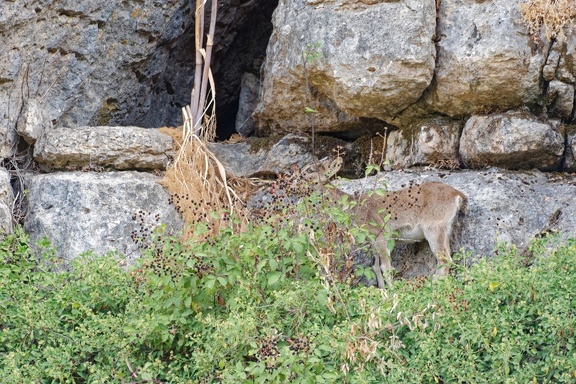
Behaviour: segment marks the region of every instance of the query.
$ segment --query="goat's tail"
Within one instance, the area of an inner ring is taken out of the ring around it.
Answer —
[[[467,196],[461,193],[457,196],[458,211],[458,215],[461,216],[466,215],[468,212],[468,200]]]

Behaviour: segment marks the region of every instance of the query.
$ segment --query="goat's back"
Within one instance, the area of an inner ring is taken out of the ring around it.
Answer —
[[[359,198],[365,201],[361,205],[366,221],[375,223],[379,225],[383,224],[384,217],[390,215],[389,225],[392,230],[397,230],[402,228],[413,229],[420,225],[452,225],[455,218],[459,212],[465,212],[468,200],[465,194],[446,184],[439,182],[427,182],[420,185],[411,186],[392,192],[387,192],[383,197],[375,193],[369,197]]]

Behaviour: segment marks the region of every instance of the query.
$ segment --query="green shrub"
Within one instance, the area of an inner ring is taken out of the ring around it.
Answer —
[[[33,255],[25,235],[20,230],[0,243],[0,383],[218,382],[379,383],[568,383],[576,381],[576,262],[576,240],[554,246],[550,243],[534,243],[534,263],[527,268],[525,257],[510,250],[467,268],[455,266],[453,276],[442,279],[399,281],[387,291],[350,284],[356,278],[349,273],[346,259],[353,242],[368,235],[361,229],[340,230],[349,220],[348,210],[331,212],[316,195],[296,209],[296,216],[283,211],[276,220],[262,222],[239,234],[227,229],[210,242],[184,244],[164,236],[147,250],[139,265],[128,273],[122,268],[117,254],[97,257],[87,254],[73,261],[69,268],[55,267],[54,254],[47,250],[39,261]],[[312,226],[308,213],[318,218]]]

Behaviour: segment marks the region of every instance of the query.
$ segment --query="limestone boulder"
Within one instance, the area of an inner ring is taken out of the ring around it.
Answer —
[[[567,29],[565,34],[557,39],[551,47],[548,53],[548,56],[542,71],[544,80],[548,81],[557,80],[569,84],[576,85],[576,29],[572,28],[573,29]]]
[[[468,213],[459,220],[455,230],[451,248],[453,252],[463,251],[465,256],[462,262],[468,263],[479,258],[491,256],[500,244],[515,247],[521,252],[526,251],[532,239],[546,234],[558,232],[560,239],[576,238],[576,177],[568,176],[563,180],[553,181],[548,179],[547,175],[538,171],[508,171],[492,168],[484,171],[467,171],[453,172],[416,169],[409,171],[394,171],[380,174],[375,177],[338,183],[338,187],[346,192],[363,191],[373,189],[377,185],[387,186],[388,190],[397,190],[413,182],[418,184],[429,181],[439,181],[444,182],[468,195]],[[406,277],[428,275],[436,271],[436,262],[426,242],[417,244],[397,246],[392,255],[393,265],[400,274]]]
[[[557,120],[541,119],[521,111],[483,116],[477,115],[471,117],[465,124],[460,141],[460,155],[466,166],[472,168],[490,166],[496,166],[508,169],[526,169],[555,170],[560,164],[564,151],[564,140],[561,123]]]
[[[435,2],[431,0],[417,0],[374,2],[347,0],[328,1],[322,0],[281,0],[273,16],[274,31],[269,43],[263,71],[263,80],[260,100],[255,112],[256,125],[265,131],[294,132],[299,129],[323,131],[337,131],[361,126],[364,118],[386,119],[395,115],[419,99],[432,80],[436,54],[433,39],[435,32]]]
[[[248,141],[242,141],[233,143],[227,142],[222,142],[208,143],[208,148],[231,173],[239,177],[252,175],[258,172],[262,163],[268,154],[263,150],[253,149],[251,145]]]
[[[573,113],[576,111],[576,100],[575,96],[576,90],[576,28],[567,29],[565,34],[559,37],[552,45],[548,53],[547,59],[542,70],[542,77],[548,84],[544,101],[547,111],[551,116],[562,119],[565,121],[573,121],[574,117]]]
[[[155,7],[150,4],[134,4],[118,7],[115,1],[65,1],[41,3],[31,0],[3,2],[0,20],[0,37],[4,47],[9,50],[8,58],[0,61],[0,73],[6,73],[4,81],[0,81],[0,100],[7,101],[0,106],[0,113],[6,116],[8,126],[15,126],[21,100],[31,96],[42,98],[47,112],[51,120],[58,120],[59,124],[86,125],[99,119],[101,124],[107,124],[119,108],[124,108],[122,99],[133,93],[126,91],[127,82],[136,80],[136,73],[120,70],[123,66],[149,55],[157,43],[153,40],[160,38],[170,19],[170,9],[174,9],[180,1],[170,0],[166,5],[165,12],[154,12]],[[141,33],[133,33],[139,29]]]
[[[570,119],[573,109],[574,111],[575,89],[574,85],[565,83],[558,80],[552,80],[548,85],[546,99],[549,113],[557,117],[562,118],[567,120]]]
[[[457,167],[459,163],[458,158],[458,149],[461,129],[462,125],[461,122],[443,118],[436,118],[413,123],[406,129],[395,131],[390,133],[387,141],[386,150],[386,158],[394,168],[402,168],[420,165],[432,165]]]
[[[46,237],[56,249],[57,256],[69,260],[84,252],[93,251],[97,256],[115,250],[130,260],[140,255],[140,244],[138,238],[148,241],[152,230],[164,223],[167,233],[179,231],[182,227],[182,222],[179,214],[169,201],[171,196],[158,182],[157,178],[149,174],[134,172],[86,173],[78,172],[33,175],[26,179],[28,193],[29,209],[24,221],[24,228],[33,242]]]
[[[49,169],[62,169],[103,168],[119,170],[141,170],[164,169],[174,153],[172,138],[154,129],[148,129],[137,127],[82,127],[78,128],[58,128],[46,131],[36,144],[34,150],[34,158],[43,166]]]
[[[209,143],[208,147],[225,166],[230,171],[237,176],[244,176],[273,174],[290,172],[294,166],[301,167],[312,162],[314,158],[311,153],[311,141],[308,137],[291,134],[279,137],[278,136],[267,138],[254,139],[233,143]]]
[[[461,116],[475,114],[494,109],[499,110],[513,109],[525,104],[535,103],[541,95],[540,74],[545,58],[543,52],[544,44],[535,45],[523,24],[519,22],[521,18],[518,2],[506,0],[482,1],[456,0],[439,2],[438,21],[438,58],[435,70],[435,80],[425,98],[425,104],[435,111],[451,116]]]
[[[188,0],[145,0],[131,1],[109,0],[48,0],[2,0],[0,6],[0,134],[15,131],[23,100],[30,98],[42,100],[46,111],[56,127],[133,125],[145,127],[172,126],[181,125],[181,107],[189,103],[193,81],[195,64],[192,51],[194,44],[194,13],[195,3]],[[271,29],[269,20],[275,1],[257,0],[253,1],[219,0],[218,25],[214,43],[213,69],[218,91],[216,104],[220,112],[225,112],[237,104],[240,75],[247,70],[257,55],[263,55]]]

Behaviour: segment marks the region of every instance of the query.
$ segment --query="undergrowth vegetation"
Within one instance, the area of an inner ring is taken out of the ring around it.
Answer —
[[[576,381],[576,240],[554,245],[540,239],[532,245],[530,262],[512,249],[467,268],[454,264],[452,275],[441,280],[425,279],[398,281],[387,291],[355,284],[361,274],[373,278],[371,269],[353,268],[351,256],[369,236],[368,232],[353,225],[354,204],[344,199],[337,205],[324,203],[322,197],[313,192],[298,204],[277,204],[274,213],[254,219],[245,231],[234,231],[231,224],[205,242],[185,242],[157,233],[156,239],[147,246],[138,265],[126,271],[116,254],[98,258],[87,253],[64,268],[47,244],[39,260],[21,229],[0,243],[0,383],[205,383],[280,382],[309,383],[529,383],[567,383]],[[200,236],[209,229],[205,223],[195,224],[194,231]]]

